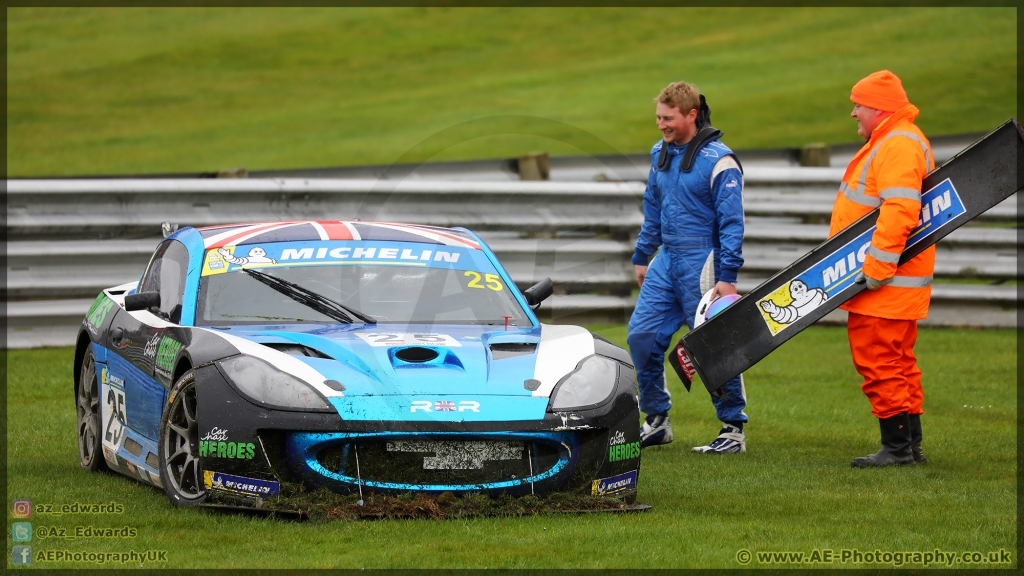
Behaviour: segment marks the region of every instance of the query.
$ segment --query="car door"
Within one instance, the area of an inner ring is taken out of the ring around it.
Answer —
[[[167,240],[159,245],[138,287],[137,292],[155,291],[161,293],[160,306],[155,309],[130,312],[119,310],[110,327],[110,354],[107,368],[109,372],[102,392],[104,428],[104,445],[115,451],[122,446],[126,428],[150,441],[136,438],[127,446],[129,453],[142,452],[137,445],[155,443],[158,438],[160,418],[171,382],[172,363],[181,344],[164,334],[168,328],[178,326],[189,259],[187,248],[178,240]]]

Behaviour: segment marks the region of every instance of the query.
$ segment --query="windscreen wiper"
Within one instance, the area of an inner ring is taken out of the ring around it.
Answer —
[[[376,324],[376,320],[365,314],[294,283],[263,273],[253,269],[243,268],[243,272],[258,281],[287,296],[297,302],[343,323],[353,323],[353,317],[357,318],[367,324]]]

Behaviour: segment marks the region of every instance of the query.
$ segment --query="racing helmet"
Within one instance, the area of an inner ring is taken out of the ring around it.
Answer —
[[[694,319],[694,328],[699,326],[716,315],[736,301],[742,298],[737,294],[724,295],[712,300],[713,289],[706,291],[698,304]]]

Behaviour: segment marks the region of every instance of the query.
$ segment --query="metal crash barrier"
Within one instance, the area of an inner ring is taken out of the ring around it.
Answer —
[[[538,311],[544,321],[559,323],[626,323],[635,302],[635,279],[630,257],[642,222],[643,182],[558,181],[559,162],[553,162],[552,181],[472,181],[406,177],[400,180],[327,178],[147,179],[8,180],[6,320],[8,348],[69,345],[91,301],[102,288],[137,280],[160,238],[161,222],[192,226],[271,220],[324,219],[382,220],[470,228],[487,241],[521,289],[551,276],[557,291]],[[922,325],[1015,327],[1017,305],[1016,195],[938,243],[931,315]],[[826,239],[828,218],[843,169],[760,165],[748,162],[745,166],[744,204],[747,221],[739,292],[748,291]],[[843,312],[836,311],[825,322],[846,322]],[[595,174],[576,168],[579,177]]]

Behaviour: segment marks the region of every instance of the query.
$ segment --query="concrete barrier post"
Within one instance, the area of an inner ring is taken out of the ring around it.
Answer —
[[[830,150],[829,146],[823,143],[810,143],[801,147],[800,152],[800,165],[807,167],[826,167],[830,166]]]

